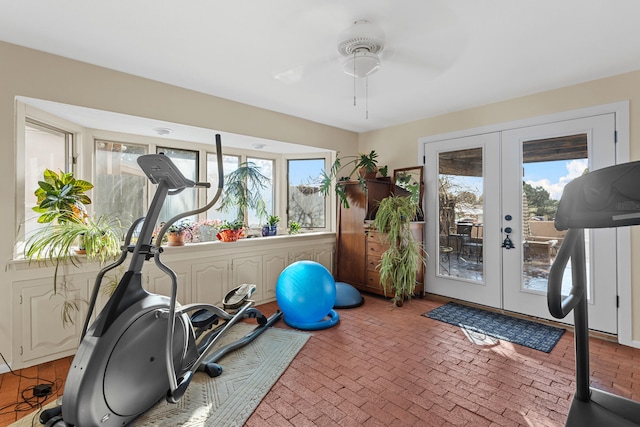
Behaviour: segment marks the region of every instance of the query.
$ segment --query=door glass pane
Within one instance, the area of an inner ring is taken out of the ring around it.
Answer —
[[[444,276],[449,276],[472,281],[483,282],[483,247],[484,243],[483,222],[483,148],[475,148],[439,153],[439,229],[438,274]]]
[[[524,171],[523,176],[522,206],[523,278],[523,289],[528,291],[546,293],[549,270],[564,239],[566,231],[557,231],[554,225],[555,216],[564,185],[588,170],[587,134],[573,135],[546,139],[525,141],[522,146]],[[568,295],[571,287],[571,267],[569,262],[563,277],[563,295]],[[586,253],[589,254],[588,245],[589,233],[585,233],[587,248]]]

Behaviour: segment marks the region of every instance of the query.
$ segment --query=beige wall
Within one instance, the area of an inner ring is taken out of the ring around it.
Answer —
[[[390,169],[418,164],[418,138],[507,122],[622,101],[629,101],[630,143],[630,161],[640,160],[640,109],[636,108],[635,101],[640,104],[640,72],[637,71],[607,78],[474,108],[436,117],[424,119],[359,135],[359,150],[364,151],[374,148],[378,151],[382,162],[388,164]],[[631,232],[632,285],[633,341],[640,341],[640,265],[637,261],[640,253],[640,227],[632,227]]]
[[[640,127],[640,109],[634,109],[634,100],[640,100],[640,71],[528,96],[357,135],[347,131],[125,74],[0,42],[0,57],[2,61],[2,74],[0,78],[0,166],[5,178],[0,190],[0,199],[7,201],[0,208],[3,224],[15,225],[15,137],[14,102],[15,96],[25,96],[196,126],[241,134],[338,150],[345,154],[368,151],[375,148],[380,154],[381,163],[389,165],[391,169],[419,164],[417,138],[625,100],[630,100],[631,160],[640,159],[640,142],[636,136]],[[11,276],[3,268],[0,272],[0,350],[7,358],[11,356]],[[634,340],[640,340],[640,292],[634,292],[633,304],[634,320]],[[11,262],[13,242],[5,241],[0,244],[0,255],[5,263]],[[634,229],[632,233],[632,257],[640,252],[640,230]],[[640,289],[640,268],[633,268],[633,290]]]
[[[0,209],[3,224],[13,229],[15,222],[16,155],[14,147],[15,135],[15,96],[24,96],[185,124],[222,131],[336,150],[349,154],[357,154],[357,134],[340,129],[199,93],[44,53],[0,42],[0,60],[2,64],[0,78],[0,167],[3,172],[3,182],[0,188],[0,200],[4,201]],[[10,344],[12,340],[11,275],[2,267],[0,276],[0,351],[10,361],[12,351]],[[11,237],[0,244],[0,256],[4,264],[11,262],[13,252],[13,242]]]

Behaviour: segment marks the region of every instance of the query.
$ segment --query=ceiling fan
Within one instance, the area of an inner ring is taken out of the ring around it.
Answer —
[[[343,57],[342,68],[343,72],[353,77],[354,81],[354,87],[353,104],[355,107],[357,103],[356,90],[356,78],[365,78],[365,118],[368,119],[368,76],[378,71],[381,65],[380,55],[384,49],[385,35],[381,28],[373,24],[366,20],[356,20],[353,25],[342,32],[339,37],[337,47],[339,54]]]

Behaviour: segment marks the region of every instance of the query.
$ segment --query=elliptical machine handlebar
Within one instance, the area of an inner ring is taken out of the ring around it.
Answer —
[[[205,212],[215,205],[221,195],[224,184],[224,175],[222,157],[222,153],[221,138],[219,134],[216,134],[216,151],[218,175],[218,184],[217,191],[212,200],[206,205],[202,207],[176,215],[167,221],[157,234],[155,244],[158,249],[161,245],[165,234],[169,227],[177,221],[183,218]],[[186,188],[193,187],[203,187],[210,188],[211,184],[207,182],[194,182],[185,178],[178,169],[169,172],[174,174],[177,172],[182,178],[187,185],[174,188],[170,187],[169,195],[177,194]],[[176,176],[168,173],[166,177],[160,178],[167,180],[172,184]],[[152,175],[147,174],[153,183]]]

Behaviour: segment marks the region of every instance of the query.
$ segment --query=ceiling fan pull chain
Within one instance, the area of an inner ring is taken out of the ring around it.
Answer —
[[[366,76],[365,77],[365,119],[369,120],[368,119],[368,75]]]
[[[356,53],[354,50],[353,73],[353,86],[354,100],[353,105],[355,108],[356,104],[356,59]]]

